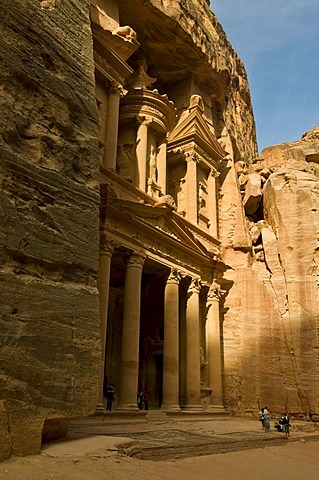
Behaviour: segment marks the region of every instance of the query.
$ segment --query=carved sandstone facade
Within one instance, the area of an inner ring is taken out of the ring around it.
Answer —
[[[299,146],[299,173],[288,171],[268,153],[258,159],[253,116],[246,71],[205,0],[160,1],[156,0],[68,0],[25,2],[20,1],[1,10],[3,30],[1,79],[3,84],[1,132],[2,230],[1,306],[3,351],[0,383],[0,432],[1,458],[38,452],[42,439],[66,432],[68,419],[103,411],[103,385],[107,378],[116,388],[116,410],[136,412],[138,389],[150,393],[150,408],[161,407],[164,412],[220,412],[226,410],[240,414],[257,410],[259,401],[278,413],[287,408],[295,414],[318,413],[317,294],[317,146]],[[14,48],[17,43],[16,22],[20,24],[19,51]],[[287,145],[284,162],[293,155]]]

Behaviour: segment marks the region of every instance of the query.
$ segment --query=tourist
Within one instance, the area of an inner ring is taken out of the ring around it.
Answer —
[[[264,408],[261,408],[260,412],[259,410],[259,415],[262,427],[262,430],[265,430],[264,419]]]
[[[115,392],[114,385],[111,383],[110,383],[107,388],[106,392],[107,406],[107,411],[111,411],[112,409],[112,405],[115,400]]]
[[[138,394],[137,399],[137,403],[139,410],[142,410],[143,408],[144,395],[142,391],[141,390]]]
[[[144,395],[144,400],[145,410],[148,410],[149,406],[149,404],[150,396],[148,392],[147,391]]]
[[[263,416],[264,414],[264,419],[263,423],[265,428],[265,430],[268,434],[270,431],[270,422],[271,416],[266,406],[264,409]]]
[[[281,418],[281,424],[283,427],[283,432],[285,433],[285,437],[288,438],[290,434],[290,421],[287,413],[284,413],[286,414],[282,417]]]

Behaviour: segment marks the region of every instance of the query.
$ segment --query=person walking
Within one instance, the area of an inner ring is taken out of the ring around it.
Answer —
[[[107,411],[111,411],[112,409],[112,405],[115,400],[115,389],[113,384],[111,383],[110,383],[107,388],[106,391],[107,407]]]

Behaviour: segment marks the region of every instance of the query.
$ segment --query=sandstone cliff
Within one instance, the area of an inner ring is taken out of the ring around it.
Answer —
[[[99,196],[97,174],[99,167],[91,33],[89,19],[89,1],[20,1],[2,3],[0,14],[0,54],[1,116],[0,121],[1,241],[0,254],[1,310],[0,439],[0,460],[12,455],[32,454],[39,451],[42,433],[55,428],[63,429],[66,417],[88,414],[95,409],[97,399],[100,356],[98,296],[96,286],[99,238]]]
[[[318,239],[319,219],[318,215],[319,183],[317,166],[319,147],[318,126],[299,141],[267,148],[254,163],[256,174],[259,179],[259,194],[255,192],[255,199],[259,198],[260,205],[253,210],[246,209],[252,248],[248,253],[228,249],[225,258],[234,269],[226,274],[225,289],[230,289],[224,306],[225,382],[228,402],[236,411],[256,410],[258,404],[267,405],[274,411],[280,412],[288,409],[290,413],[303,414],[318,412],[318,271]],[[250,174],[246,174],[246,194],[249,184]]]

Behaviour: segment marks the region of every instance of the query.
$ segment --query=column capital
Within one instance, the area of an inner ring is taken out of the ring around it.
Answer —
[[[109,94],[119,95],[117,96],[122,97],[124,96],[124,90],[122,85],[118,84],[118,83],[113,81],[111,84],[111,86],[109,88]]]
[[[143,116],[138,115],[136,118],[139,124],[139,126],[146,125],[144,126],[149,126],[152,122],[152,117],[147,116]]]
[[[199,277],[194,277],[196,278],[192,278],[190,286],[188,288],[188,293],[199,293],[201,289],[201,282]]]
[[[221,296],[220,285],[214,282],[211,286],[208,292],[207,297],[207,302],[210,303],[214,301],[220,302]]]
[[[126,262],[126,268],[131,267],[138,267],[142,269],[146,258],[146,256],[144,253],[132,252],[132,253]]]
[[[170,272],[169,276],[166,283],[169,284],[179,284],[181,280],[181,273],[179,270],[172,268]]]
[[[198,154],[194,153],[187,153],[186,156],[186,162],[190,162],[192,161],[196,163],[199,163],[199,158]]]
[[[213,169],[211,169],[210,172],[210,177],[217,178],[221,175],[220,174],[217,170]]]
[[[115,248],[116,248],[117,244],[114,240],[110,239],[104,235],[101,235],[100,240],[100,254],[109,256],[111,257]]]

